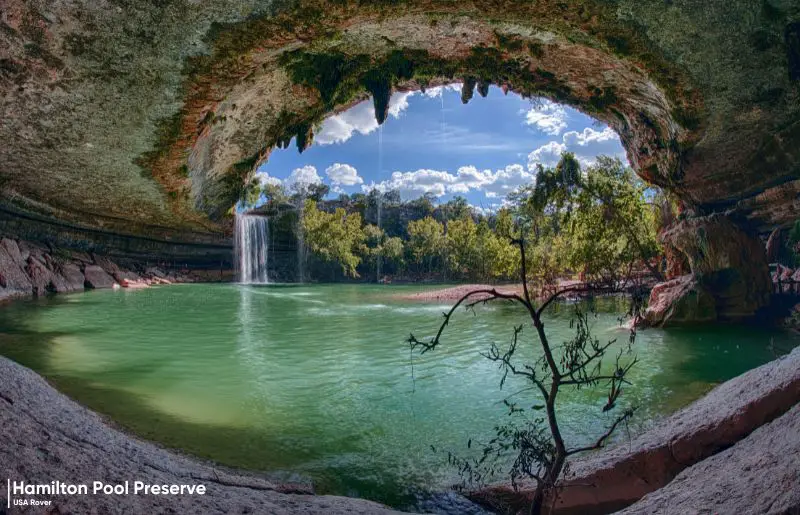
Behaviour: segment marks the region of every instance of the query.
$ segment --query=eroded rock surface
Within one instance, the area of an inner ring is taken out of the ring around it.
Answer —
[[[312,140],[314,123],[371,95],[383,106],[390,89],[411,89],[456,80],[485,89],[490,82],[524,94],[541,95],[574,106],[610,124],[620,135],[632,164],[642,176],[672,191],[696,214],[733,209],[763,228],[785,224],[797,216],[800,154],[800,106],[796,65],[799,4],[785,1],[715,0],[701,3],[636,0],[564,2],[411,0],[404,2],[221,0],[106,4],[86,2],[6,0],[0,19],[0,83],[4,96],[0,126],[3,200],[25,211],[131,233],[185,228],[200,236],[220,233],[227,212],[273,146],[287,144],[295,135],[301,149]]]
[[[101,289],[112,288],[116,283],[115,279],[104,270],[104,269],[97,265],[87,265],[83,270],[86,287],[94,289]]]
[[[66,483],[89,484],[95,479],[116,483],[138,480],[153,484],[205,484],[207,495],[185,496],[113,495],[53,496],[51,507],[13,507],[10,513],[199,513],[207,514],[254,513],[287,514],[357,514],[372,515],[398,513],[376,503],[362,500],[330,496],[318,496],[286,493],[303,487],[279,485],[254,475],[246,475],[195,461],[126,435],[110,427],[96,414],[80,406],[56,391],[34,372],[0,356],[0,474],[12,480],[48,484],[55,479]]]
[[[665,487],[648,495],[619,514],[627,515],[725,513],[746,515],[779,514],[791,514],[800,513],[800,403],[783,416],[761,427],[733,446],[683,471]]]
[[[664,420],[651,430],[633,440],[577,460],[571,464],[571,474],[566,479],[563,494],[556,502],[556,512],[560,514],[578,514],[607,513],[630,505],[649,493],[665,486],[683,470],[716,454],[742,440],[758,428],[792,409],[800,402],[800,347],[786,356],[745,373],[717,387],[706,396]],[[477,493],[476,499],[518,509],[525,507],[532,496],[531,484],[516,493],[507,486],[496,486]],[[729,513],[710,506],[703,512],[716,513]],[[672,513],[686,513],[676,506]],[[756,507],[767,511],[769,505]],[[793,446],[797,439],[787,439]]]
[[[690,322],[705,322],[717,319],[728,321],[738,321],[754,317],[758,311],[769,303],[772,288],[765,248],[753,229],[747,230],[743,224],[738,224],[727,215],[716,214],[703,217],[690,218],[679,222],[661,236],[668,246],[680,252],[687,259],[692,275],[683,276],[659,285],[652,290],[648,309],[644,317],[650,325],[666,325]]]
[[[59,248],[51,249],[27,242],[4,238],[0,242],[0,302],[18,298],[84,291],[85,288],[113,288],[115,284],[130,288],[143,288],[155,284],[167,284],[198,281],[215,282],[232,280],[231,271],[195,269],[171,269],[164,271],[156,267],[145,267],[136,262],[123,265],[106,256],[70,251]]]

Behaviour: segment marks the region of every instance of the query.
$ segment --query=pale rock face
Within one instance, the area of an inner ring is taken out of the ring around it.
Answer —
[[[625,513],[739,513],[795,513],[782,509],[800,506],[800,477],[797,473],[797,460],[800,455],[800,405],[800,347],[791,353],[721,384],[702,398],[662,421],[650,431],[606,450],[578,457],[571,464],[562,495],[555,504],[557,514],[609,513],[633,504]],[[517,493],[505,485],[483,489],[476,496],[483,500],[500,501],[501,506],[524,506],[532,496],[532,485],[526,483]],[[726,490],[731,497],[724,500]]]

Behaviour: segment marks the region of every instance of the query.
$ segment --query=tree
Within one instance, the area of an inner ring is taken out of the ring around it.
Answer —
[[[441,257],[445,242],[444,230],[444,226],[430,216],[426,216],[425,218],[409,222],[407,228],[409,239],[408,246],[412,254],[414,261],[418,264],[427,263],[428,272],[432,270],[434,261]]]
[[[382,248],[382,255],[384,258],[384,264],[393,268],[396,272],[402,270],[405,264],[404,257],[404,247],[403,240],[398,237],[389,237],[384,240]]]
[[[457,196],[455,197],[439,207],[438,210],[441,214],[441,220],[446,222],[452,220],[457,220],[472,217],[472,209],[464,196]]]
[[[485,477],[488,462],[512,459],[510,473],[513,485],[521,476],[535,479],[537,487],[529,510],[532,515],[540,515],[547,499],[554,500],[557,494],[558,481],[569,458],[579,453],[603,447],[617,427],[633,417],[634,408],[627,408],[594,440],[584,445],[569,445],[564,439],[556,409],[559,394],[564,387],[581,388],[597,386],[602,382],[608,386],[608,398],[601,411],[608,412],[615,408],[628,374],[638,360],[629,353],[636,334],[632,329],[626,351],[620,350],[610,370],[603,366],[604,357],[616,340],[602,343],[592,335],[588,314],[577,309],[574,317],[575,337],[561,345],[553,345],[547,335],[544,311],[564,294],[592,294],[619,290],[628,286],[627,279],[614,278],[603,283],[559,289],[537,301],[529,286],[526,262],[526,244],[521,240],[514,240],[520,252],[520,277],[523,288],[522,293],[505,293],[492,289],[475,289],[462,296],[444,316],[444,320],[433,338],[423,341],[410,334],[408,342],[412,350],[423,353],[437,348],[454,312],[462,305],[473,310],[477,304],[495,301],[506,301],[520,307],[535,331],[541,357],[532,362],[521,361],[516,355],[525,324],[514,327],[511,343],[505,350],[493,343],[484,357],[499,364],[502,374],[501,389],[509,375],[521,377],[539,400],[529,408],[505,398],[504,402],[513,416],[529,412],[535,415],[522,423],[496,426],[496,437],[485,445],[479,458],[468,460],[451,457],[451,461],[472,479]],[[631,313],[638,317],[638,302],[633,305]],[[496,469],[489,467],[489,473]]]
[[[557,248],[562,259],[558,266],[539,265],[539,270],[565,274],[571,269],[582,274],[619,273],[622,267],[640,263],[647,268],[653,276],[660,280],[662,276],[654,262],[660,251],[657,239],[658,214],[648,201],[648,196],[652,196],[629,168],[625,167],[619,159],[602,156],[584,174],[574,156],[565,152],[555,169],[537,168],[536,185],[516,191],[514,198],[520,205],[518,216],[524,220],[534,235],[537,248],[532,249],[538,263],[547,260]]]
[[[471,216],[466,216],[456,220],[449,221],[447,225],[446,245],[447,253],[447,261],[449,269],[459,276],[464,277],[468,276],[471,270],[476,272],[475,265],[477,262],[478,253],[477,244],[477,227]]]
[[[271,183],[267,183],[262,185],[262,193],[268,202],[275,204],[287,203],[289,199],[282,184]]]
[[[363,254],[365,235],[361,227],[361,216],[357,213],[348,214],[344,209],[338,208],[332,213],[327,213],[318,209],[315,200],[306,200],[303,214],[302,225],[306,245],[316,255],[327,261],[338,263],[341,267],[344,274],[353,277],[359,276],[356,270],[361,261],[360,255]]]
[[[254,177],[247,185],[244,190],[243,201],[242,199],[245,208],[253,208],[258,206],[262,193],[261,184],[257,177]]]

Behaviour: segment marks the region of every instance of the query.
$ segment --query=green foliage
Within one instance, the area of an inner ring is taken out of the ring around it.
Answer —
[[[353,277],[358,277],[357,267],[361,262],[361,256],[365,236],[361,226],[361,216],[357,213],[348,213],[342,208],[337,209],[332,213],[327,213],[318,209],[315,200],[307,200],[305,204],[302,225],[306,245],[316,255],[327,261],[335,262],[340,265],[344,274]]]
[[[648,200],[655,196],[619,159],[602,156],[584,172],[573,155],[566,152],[554,169],[538,168],[536,185],[523,188],[510,197],[518,204],[517,213],[532,236],[531,256],[538,265],[529,267],[535,275],[542,269],[567,276],[571,272],[607,276],[623,272],[622,267],[634,262],[644,265],[657,277],[660,273],[653,263],[661,251],[657,238],[661,206],[655,206]],[[545,281],[550,279],[543,274],[536,278]]]
[[[559,280],[577,275],[606,278],[627,273],[624,267],[634,263],[648,268],[657,276],[660,250],[656,235],[664,214],[665,199],[649,189],[617,159],[600,156],[585,172],[573,154],[565,153],[555,168],[539,167],[535,184],[522,187],[507,198],[510,205],[487,217],[476,213],[462,196],[436,207],[431,195],[403,202],[397,192],[372,191],[367,194],[340,195],[337,200],[321,201],[327,191],[324,186],[310,185],[288,198],[280,186],[253,184],[245,199],[249,205],[260,196],[273,203],[298,202],[308,199],[304,224],[305,237],[309,247],[322,261],[340,264],[343,275],[373,277],[375,270],[382,269],[385,274],[471,281],[518,281],[520,266],[520,250],[513,242],[522,237],[526,240],[528,277],[535,285],[554,284]],[[381,227],[377,225],[378,205],[382,208]]]
[[[433,268],[434,262],[442,256],[445,242],[444,229],[444,225],[427,215],[424,219],[409,222],[407,229],[409,237],[408,246],[415,263],[420,264],[426,263],[429,271]]]

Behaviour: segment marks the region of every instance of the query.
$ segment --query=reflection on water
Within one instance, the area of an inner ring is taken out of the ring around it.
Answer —
[[[507,346],[514,325],[525,321],[523,313],[503,303],[480,309],[477,316],[461,312],[451,322],[440,349],[412,359],[405,341],[412,330],[420,337],[434,333],[448,305],[396,301],[391,294],[415,288],[356,285],[310,286],[184,285],[136,291],[102,291],[13,304],[0,311],[0,352],[38,370],[72,396],[144,436],[228,464],[266,471],[280,478],[312,477],[318,491],[361,496],[405,507],[420,490],[445,487],[457,479],[441,455],[431,453],[430,446],[462,452],[468,439],[489,439],[494,425],[505,417],[502,395],[522,389],[526,385],[514,380],[500,393],[497,367],[478,355],[493,342]],[[771,337],[787,348],[795,343],[790,334],[747,328],[713,327],[664,331],[640,331],[635,348],[641,362],[630,373],[634,385],[623,394],[623,402],[642,406],[631,429],[636,431],[703,394],[714,385],[772,358],[766,346]],[[577,443],[595,437],[614,415],[601,413],[604,391],[564,391],[560,410],[566,437]],[[561,305],[548,315],[547,330],[557,344],[572,336],[569,326],[571,307]],[[628,337],[609,311],[594,319],[595,334],[602,340]],[[518,351],[534,360],[537,351],[531,330]]]

